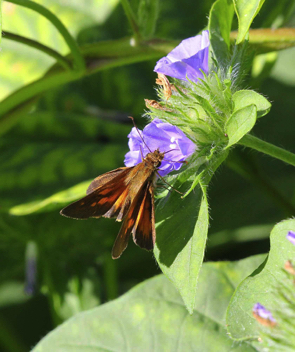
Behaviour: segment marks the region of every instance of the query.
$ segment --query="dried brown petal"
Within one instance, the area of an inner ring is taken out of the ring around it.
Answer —
[[[294,276],[295,276],[295,270],[294,266],[291,261],[292,260],[288,260],[288,262],[287,260],[284,266],[284,269],[289,273]]]
[[[271,320],[266,318],[264,318],[258,315],[257,313],[253,312],[252,313],[254,317],[257,321],[259,323],[262,325],[273,328],[274,327],[277,325],[276,321]]]
[[[164,74],[158,73],[158,78],[156,80],[156,84],[163,86],[163,89],[164,95],[167,100],[171,97],[172,93],[172,87],[168,79]],[[175,90],[175,87],[174,88]]]

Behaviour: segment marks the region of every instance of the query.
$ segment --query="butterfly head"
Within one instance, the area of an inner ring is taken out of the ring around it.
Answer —
[[[148,163],[152,164],[154,168],[159,168],[164,157],[164,153],[162,153],[158,150],[160,149],[156,149],[155,151],[147,154],[145,158],[145,159]]]

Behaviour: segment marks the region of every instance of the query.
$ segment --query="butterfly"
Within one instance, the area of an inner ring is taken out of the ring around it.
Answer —
[[[112,250],[112,258],[115,259],[120,257],[122,253],[127,247],[130,235],[132,234],[134,243],[140,247],[149,250],[153,249],[156,237],[155,226],[154,190],[158,176],[158,171],[165,154],[156,149],[155,151],[147,154],[138,165],[130,167],[123,167],[113,170],[95,178],[88,188],[85,197],[69,205],[60,211],[60,215],[76,219],[99,218],[99,217],[114,218],[118,221],[123,221]]]

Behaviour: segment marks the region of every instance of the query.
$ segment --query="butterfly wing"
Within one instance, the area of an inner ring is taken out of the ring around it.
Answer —
[[[110,217],[116,216],[116,211],[118,211],[123,200],[122,194],[126,194],[130,185],[130,179],[129,175],[132,171],[133,167],[123,168],[114,170],[95,179],[88,188],[88,192],[93,191],[83,198],[69,205],[60,211],[61,215],[72,218],[79,219],[86,219],[94,216],[95,218],[103,216]],[[116,209],[108,214],[107,214],[114,206],[118,199],[122,200],[117,203]]]
[[[114,178],[121,174],[125,174],[126,173],[126,169],[131,169],[126,167],[121,167],[106,173],[95,178],[91,183],[88,188],[86,192],[87,195],[91,193],[97,189],[101,187],[112,180]]]
[[[128,241],[131,233],[133,233],[134,242],[142,248],[150,250],[154,247],[155,239],[155,230],[154,209],[153,186],[152,181],[148,181],[145,186],[143,191],[138,193],[131,205],[114,244],[112,254],[113,259],[119,258],[128,245]]]
[[[137,217],[136,222],[132,231],[134,241],[138,246],[147,250],[150,250],[154,248],[155,238],[156,238],[155,227],[154,202],[154,192],[153,194],[154,187],[151,181],[146,188],[145,196],[141,204]]]

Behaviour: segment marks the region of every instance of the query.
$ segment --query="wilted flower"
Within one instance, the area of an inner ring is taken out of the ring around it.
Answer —
[[[185,135],[179,128],[159,119],[155,119],[141,131],[133,128],[128,136],[129,140],[128,143],[130,150],[125,156],[124,162],[126,166],[134,166],[142,161],[142,156],[145,157],[148,153],[153,152],[158,149],[162,152],[168,152],[161,163],[159,170],[159,175],[164,176],[174,170],[179,170],[182,165],[179,161],[184,161],[195,151],[196,147],[194,143],[188,138]]]
[[[291,243],[295,245],[295,232],[291,231],[289,231],[286,237]]]
[[[291,261],[292,260],[289,260],[285,262],[284,269],[289,273],[294,276],[295,276],[295,269]]]
[[[256,303],[253,308],[252,311],[253,315],[258,322],[263,325],[273,327],[276,325],[276,321],[273,317],[270,311],[265,308],[264,306],[259,303]]]
[[[209,47],[210,43],[209,38],[209,33],[207,30],[202,32],[202,34],[184,40],[165,57],[161,58],[157,63],[154,69],[155,72],[179,79],[184,80],[188,78],[196,83],[199,78],[203,78],[203,74],[200,69],[207,74],[208,72],[208,65]]]

